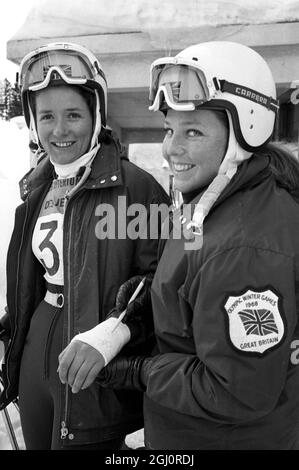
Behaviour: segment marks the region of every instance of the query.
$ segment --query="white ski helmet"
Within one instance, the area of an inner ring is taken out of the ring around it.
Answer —
[[[164,110],[166,106],[178,111],[194,110],[198,107],[228,110],[231,116],[234,132],[240,147],[249,152],[253,152],[265,144],[270,139],[273,132],[276,113],[279,107],[276,98],[276,92],[275,83],[269,67],[263,58],[251,48],[237,43],[223,41],[216,41],[198,44],[188,47],[174,57],[165,57],[152,62],[150,74],[150,111]]]
[[[94,134],[92,140],[94,146],[102,127],[106,127],[107,111],[107,84],[105,75],[99,62],[95,56],[87,49],[79,44],[65,43],[51,43],[40,47],[26,55],[20,64],[19,83],[21,94],[23,110],[27,126],[36,134],[35,124],[33,121],[32,111],[30,105],[29,94],[43,89],[50,85],[57,84],[75,85],[90,91],[95,91],[95,114]]]

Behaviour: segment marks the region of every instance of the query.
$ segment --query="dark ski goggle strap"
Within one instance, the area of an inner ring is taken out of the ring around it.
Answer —
[[[274,112],[278,112],[279,106],[278,101],[271,97],[267,96],[252,89],[224,80],[219,80],[216,78],[212,78],[216,89],[225,92],[247,99],[251,101],[259,104]]]

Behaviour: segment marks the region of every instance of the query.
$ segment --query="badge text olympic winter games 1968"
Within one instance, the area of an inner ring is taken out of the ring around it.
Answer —
[[[278,296],[271,290],[270,289],[263,291],[248,290],[238,296],[230,296],[227,300],[224,306],[228,316],[229,322],[229,334],[232,344],[241,351],[251,353],[262,353],[278,345],[281,341],[283,337],[285,329],[284,324],[279,308]]]

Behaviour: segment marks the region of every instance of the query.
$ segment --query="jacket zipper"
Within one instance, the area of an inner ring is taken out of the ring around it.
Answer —
[[[8,368],[10,354],[17,331],[17,326],[18,298],[19,275],[20,260],[20,256],[23,245],[25,230],[28,214],[29,203],[28,203],[30,194],[29,196],[29,193],[26,200],[26,209],[24,222],[23,224],[21,240],[20,246],[18,252],[17,270],[16,275],[15,301],[15,310],[16,314],[15,319],[15,328],[13,337],[10,342],[9,345],[10,348],[8,352],[6,364],[7,364],[6,371],[7,386],[5,394],[5,395],[8,400],[8,394],[11,383],[10,384],[9,373],[9,366]]]
[[[71,209],[70,224],[69,223],[70,231],[70,236],[68,242],[68,251],[67,255],[68,265],[68,292],[67,315],[67,344],[69,344],[71,339],[71,324],[70,301],[70,274],[71,276],[70,269],[70,258],[72,237],[73,215],[73,209]],[[64,419],[61,423],[61,439],[65,439],[68,434],[68,429],[66,425],[67,421],[69,394],[69,387],[67,383],[65,386],[65,400]]]
[[[71,207],[70,221],[69,225],[70,231],[69,230],[68,248],[67,259],[68,263],[67,267],[68,275],[68,286],[67,319],[67,344],[69,344],[71,339],[71,311],[70,307],[71,295],[71,287],[70,282],[71,274],[70,267],[72,239],[72,229],[73,225],[74,211]],[[67,383],[65,386],[65,399],[64,418],[61,423],[61,439],[64,440],[68,436],[69,432],[67,425],[68,417],[69,388]],[[71,192],[66,194],[65,215],[69,201],[74,194],[78,195],[78,191],[86,180],[90,172],[90,168],[87,167],[77,187],[73,188]]]
[[[67,437],[68,433],[68,427],[67,429],[65,421],[62,421],[61,424],[61,439],[65,439]]]

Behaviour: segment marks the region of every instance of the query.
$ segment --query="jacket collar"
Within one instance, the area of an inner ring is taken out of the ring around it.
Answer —
[[[269,168],[269,158],[266,156],[259,156],[254,156],[244,162],[239,166],[237,171],[231,181],[217,200],[214,205],[213,208],[217,206],[237,191],[247,188],[249,188],[259,183],[271,174]],[[196,204],[199,200],[206,188],[205,188],[200,191],[200,193],[194,192],[183,195],[184,203],[189,203]]]
[[[265,179],[271,177],[271,172],[269,168],[269,157],[260,155],[253,155],[251,158],[243,162],[238,168],[238,170],[232,179],[230,184],[226,187],[219,199],[219,203],[222,202],[233,194],[240,190],[249,189],[261,183]]]
[[[93,189],[117,186],[123,185],[123,181],[121,171],[121,159],[119,153],[119,147],[112,138],[107,144],[103,142],[92,164],[91,171],[87,180],[83,186],[89,189]],[[54,167],[46,154],[40,161],[37,166],[29,171],[21,180],[19,184],[20,188],[20,192],[22,200],[25,200],[30,192],[47,183],[49,184],[55,177]]]

